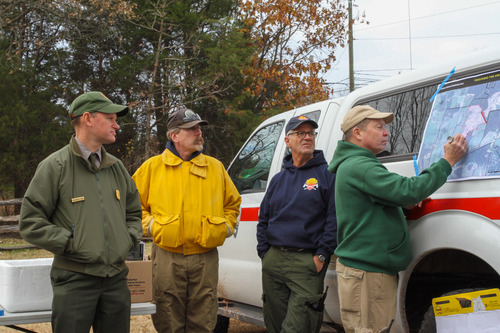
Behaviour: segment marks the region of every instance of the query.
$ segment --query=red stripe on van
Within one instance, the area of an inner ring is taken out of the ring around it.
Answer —
[[[500,220],[500,197],[485,197],[483,198],[470,198],[448,199],[433,199],[425,202],[421,208],[415,208],[407,215],[407,219],[412,220],[418,219],[428,214],[445,210],[459,210],[473,212],[493,220]]]
[[[407,220],[415,220],[431,213],[446,210],[459,210],[473,212],[493,220],[500,220],[500,197],[487,197],[483,198],[470,198],[448,199],[434,199],[427,201],[425,201],[422,207],[413,209],[407,216]],[[259,207],[241,208],[240,221],[258,221]]]
[[[259,207],[251,207],[249,208],[241,208],[240,221],[240,222],[247,221],[258,221]]]

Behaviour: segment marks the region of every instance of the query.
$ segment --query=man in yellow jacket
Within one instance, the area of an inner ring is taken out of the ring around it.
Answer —
[[[203,144],[201,125],[208,124],[199,115],[183,106],[170,112],[167,123],[167,136],[169,140],[163,153],[147,160],[136,172],[133,176],[139,192],[143,213],[142,223],[144,235],[151,236],[154,242],[152,252],[153,274],[153,301],[158,309],[152,317],[156,330],[161,333],[194,332],[212,332],[216,325],[218,305],[217,293],[218,275],[218,256],[217,247],[223,244],[226,238],[233,234],[236,226],[241,197],[221,162],[209,156],[202,154]]]

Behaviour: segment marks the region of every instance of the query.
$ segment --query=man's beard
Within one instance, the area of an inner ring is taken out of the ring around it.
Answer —
[[[199,137],[195,139],[194,146],[197,151],[202,151],[203,149],[204,140],[203,137]]]

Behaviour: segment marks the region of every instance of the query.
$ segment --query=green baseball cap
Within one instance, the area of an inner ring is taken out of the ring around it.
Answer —
[[[73,119],[84,114],[86,112],[92,113],[93,112],[98,112],[105,113],[109,114],[116,113],[118,117],[125,116],[128,112],[128,107],[126,106],[114,104],[101,92],[94,91],[85,93],[77,97],[72,103],[69,111],[69,115],[71,119]]]

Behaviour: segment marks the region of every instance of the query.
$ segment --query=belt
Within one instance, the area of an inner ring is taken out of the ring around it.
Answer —
[[[302,252],[311,252],[314,250],[311,250],[303,248],[298,248],[282,246],[280,246],[276,248],[280,249],[278,250],[285,251]]]

